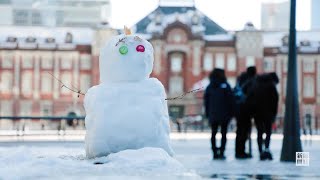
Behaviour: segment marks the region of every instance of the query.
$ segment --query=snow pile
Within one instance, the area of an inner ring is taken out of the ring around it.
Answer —
[[[170,146],[169,137],[170,132],[168,111],[165,90],[161,82],[154,78],[149,78],[153,65],[153,48],[151,44],[142,38],[132,35],[128,36],[124,35],[120,35],[112,38],[101,51],[100,62],[100,78],[102,83],[89,89],[85,96],[84,105],[86,112],[86,154],[88,158],[98,157],[129,149],[137,149],[145,147],[153,147],[162,148],[172,156],[173,152]]]
[[[189,177],[194,178],[198,176],[187,171],[181,163],[171,157],[164,151],[158,148],[145,148],[137,150],[126,150],[115,154],[111,154],[107,157],[87,160],[84,155],[83,149],[79,148],[57,147],[25,147],[12,147],[0,148],[0,179],[40,179],[49,178],[53,179],[64,178],[75,178],[79,177],[84,178],[92,178],[96,177],[100,178],[123,179],[135,177],[138,179],[149,179],[153,177],[161,179],[169,179],[167,178],[174,179],[180,177]],[[93,164],[98,161],[106,164],[95,165]]]

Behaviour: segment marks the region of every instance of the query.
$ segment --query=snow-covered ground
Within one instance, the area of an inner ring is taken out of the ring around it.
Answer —
[[[160,149],[154,148],[145,148],[138,150],[128,150],[105,157],[93,160],[86,160],[85,156],[84,143],[81,139],[69,141],[66,136],[65,139],[45,141],[39,138],[30,139],[26,138],[17,139],[4,142],[5,138],[0,138],[0,179],[42,179],[46,178],[53,179],[61,178],[70,179],[135,179],[212,179],[259,179],[263,178],[270,179],[320,179],[320,141],[315,137],[313,141],[307,140],[302,140],[303,150],[310,153],[310,167],[299,167],[292,163],[284,163],[279,161],[282,143],[281,136],[273,136],[271,143],[271,147],[274,157],[274,161],[266,161],[262,162],[258,160],[257,148],[255,138],[253,141],[253,159],[245,160],[238,160],[234,158],[234,134],[228,134],[229,139],[226,152],[227,159],[225,161],[219,160],[212,161],[209,140],[209,133],[174,134],[172,136],[172,146],[175,152],[174,158],[169,157],[166,152]],[[94,165],[95,162],[102,162],[106,164]]]

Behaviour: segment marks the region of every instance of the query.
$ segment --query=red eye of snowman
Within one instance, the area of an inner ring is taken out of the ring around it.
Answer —
[[[144,52],[145,51],[145,47],[143,45],[139,45],[136,47],[136,51],[139,52]]]

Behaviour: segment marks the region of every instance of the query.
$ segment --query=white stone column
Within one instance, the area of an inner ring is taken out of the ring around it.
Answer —
[[[34,55],[34,79],[33,83],[34,81],[34,86],[33,95],[35,99],[39,99],[39,91],[40,75],[40,57],[38,52],[37,51]]]
[[[196,41],[197,42],[193,42],[193,53],[192,72],[194,76],[196,76],[200,75],[201,71],[201,48],[203,43]]]
[[[20,68],[20,59],[22,55],[19,51],[16,51],[16,53],[14,57],[14,78],[13,89],[13,93],[16,99],[17,98],[18,100],[19,96],[20,82],[20,77],[21,73]]]
[[[58,52],[54,53],[53,58],[53,64],[54,62],[53,67],[54,67],[53,71],[53,75],[57,78],[59,78],[60,72],[59,63],[60,65],[60,54],[61,53]],[[61,86],[59,82],[54,78],[53,87],[53,97],[54,99],[58,99],[60,94],[60,88]]]
[[[155,41],[154,44],[154,59],[155,57],[154,62],[154,72],[157,76],[158,75],[161,73],[161,63],[162,45],[160,41]]]

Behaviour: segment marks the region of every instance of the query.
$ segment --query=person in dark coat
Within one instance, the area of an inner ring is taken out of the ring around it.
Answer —
[[[272,125],[275,120],[278,108],[278,104],[279,96],[275,85],[279,82],[278,76],[274,73],[265,73],[267,74],[258,75],[255,81],[252,95],[248,97],[248,102],[251,106],[254,113],[253,117],[254,117],[255,124],[257,129],[257,139],[260,156],[261,161],[262,160],[268,159],[272,160],[272,155],[269,149],[271,133],[272,133]],[[266,134],[265,139],[263,139],[263,134]]]
[[[250,158],[252,157],[250,153],[249,154],[245,152],[245,144],[248,139],[251,132],[251,127],[252,111],[250,106],[247,102],[247,97],[250,96],[254,80],[256,76],[256,68],[253,66],[247,68],[246,72],[243,72],[237,79],[237,84],[241,89],[244,97],[242,101],[241,102],[237,102],[236,107],[237,107],[236,114],[237,128],[236,133],[236,145],[235,154],[236,158]]]
[[[234,103],[233,94],[231,88],[226,79],[225,74],[223,69],[215,68],[210,75],[210,83],[205,91],[204,100],[205,110],[205,114],[208,119],[211,126],[212,134],[211,138],[211,142],[213,154],[213,159],[225,159],[224,153],[227,140],[226,136],[227,132],[227,128],[230,121],[233,116],[234,108]],[[222,136],[220,149],[216,146],[216,137],[217,131],[220,126]]]

